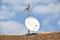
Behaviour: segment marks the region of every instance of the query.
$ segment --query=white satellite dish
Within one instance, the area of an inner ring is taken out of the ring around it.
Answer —
[[[39,21],[35,18],[30,16],[31,17],[27,17],[25,20],[25,24],[27,28],[31,31],[38,31],[38,30],[40,26],[40,25]]]

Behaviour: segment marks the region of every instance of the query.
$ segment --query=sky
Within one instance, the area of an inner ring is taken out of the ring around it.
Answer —
[[[28,3],[30,3],[30,16],[32,16],[39,20],[41,26],[40,27],[38,31],[37,32],[37,33],[46,32],[60,32],[60,0],[0,0],[0,34],[27,34],[28,31],[26,30],[28,30],[25,25],[25,19],[26,19],[28,15],[26,11],[23,12],[23,11],[27,6]]]

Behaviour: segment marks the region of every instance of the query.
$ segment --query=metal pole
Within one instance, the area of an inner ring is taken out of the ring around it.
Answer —
[[[27,7],[28,14],[28,18],[30,15],[30,6],[28,2],[28,9]],[[28,34],[30,34],[30,30],[28,28]]]

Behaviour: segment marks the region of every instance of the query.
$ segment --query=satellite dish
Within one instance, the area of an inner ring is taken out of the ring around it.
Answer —
[[[31,17],[27,17],[25,20],[25,24],[27,28],[31,31],[38,31],[38,30],[40,26],[40,25],[39,21],[35,18],[30,16]]]

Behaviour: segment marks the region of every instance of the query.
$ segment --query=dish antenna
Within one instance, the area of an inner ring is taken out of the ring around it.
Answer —
[[[25,21],[25,24],[27,28],[31,31],[37,31],[38,30],[40,25],[39,21],[35,18],[30,16],[31,17],[27,17]]]
[[[28,29],[28,34],[30,34],[30,31],[38,31],[38,30],[40,26],[40,24],[38,20],[34,17],[30,16],[30,4],[28,2],[28,6],[23,10],[28,12],[28,16],[25,20],[25,24]]]

